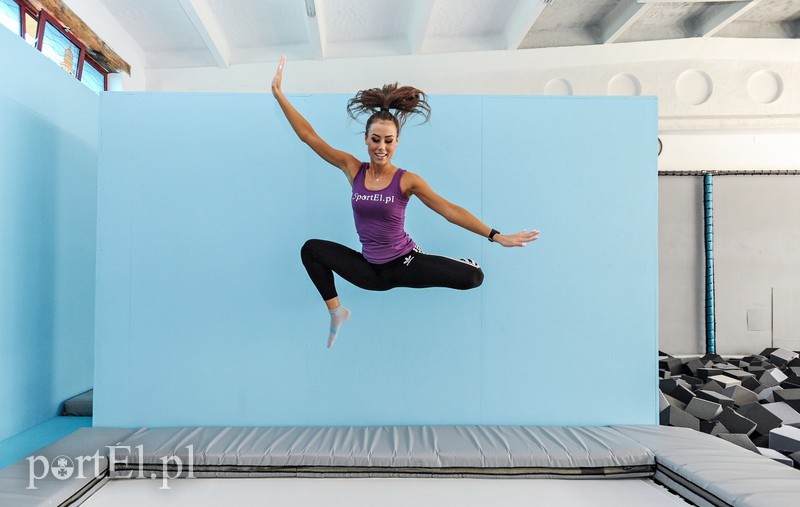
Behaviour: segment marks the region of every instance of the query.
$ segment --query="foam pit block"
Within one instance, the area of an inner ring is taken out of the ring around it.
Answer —
[[[667,401],[669,405],[677,407],[682,410],[686,410],[687,404],[671,396],[667,395],[663,395],[663,392],[662,394]]]
[[[688,428],[698,431],[700,431],[700,419],[675,406],[671,405],[669,407],[660,413],[660,423],[664,425]]]
[[[694,392],[689,388],[685,387],[682,385],[677,385],[672,391],[669,395],[688,405],[695,396]]]
[[[712,420],[722,412],[723,408],[721,404],[696,397],[694,397],[687,406],[686,412],[696,417],[701,420],[708,421]]]
[[[783,425],[796,426],[800,426],[800,413],[784,402],[776,402],[763,405],[764,408],[775,415],[781,420]]]
[[[774,450],[782,452],[787,452],[791,453],[796,452],[800,452],[800,428],[789,426],[784,426],[771,430],[769,434],[769,447]]]
[[[760,383],[767,387],[772,387],[779,386],[782,382],[788,378],[788,376],[778,368],[772,368],[763,372],[759,378]]]
[[[755,422],[757,426],[755,432],[756,434],[763,435],[768,435],[770,431],[781,426],[782,422],[781,419],[758,403],[753,403],[740,408],[738,411],[739,414]]]
[[[757,393],[758,398],[759,402],[774,403],[775,399],[774,395],[775,391],[784,389],[778,386],[768,387],[763,389]]]
[[[699,359],[699,360],[703,362],[708,364],[709,363],[714,364],[712,363],[724,362],[724,359],[720,356],[716,354],[706,354]]]
[[[789,389],[783,389],[774,393],[775,401],[783,401],[796,410],[800,412],[800,388],[791,388]]]
[[[758,397],[756,393],[740,385],[733,385],[723,389],[722,394],[734,400],[735,406],[739,407],[753,403],[758,403]]]
[[[663,392],[659,391],[659,412],[663,411],[666,408],[670,405],[669,400],[668,400]]]
[[[708,381],[707,383],[702,386],[698,388],[701,389],[705,391],[709,391],[716,392],[721,394],[724,388],[718,383],[713,381]]]
[[[683,371],[683,365],[682,360],[678,358],[670,357],[670,358],[659,359],[659,369],[667,371],[674,375],[681,374]]]
[[[787,365],[791,361],[799,357],[799,355],[792,351],[780,348],[777,348],[770,353],[769,357],[770,361],[777,365]]]
[[[754,432],[757,426],[755,422],[740,415],[732,409],[726,406],[719,415],[714,420],[721,422],[729,432],[749,435]]]
[[[741,434],[728,433],[718,434],[717,436],[722,439],[732,443],[739,446],[752,452],[759,452],[755,444],[745,435]]]
[[[697,377],[707,381],[709,377],[721,374],[723,370],[716,368],[704,367],[702,368],[698,368],[695,373]]]
[[[677,377],[670,377],[659,380],[659,390],[665,394],[671,395],[672,393],[679,384],[686,388],[691,388],[691,385],[681,379]]]
[[[758,447],[757,450],[760,454],[764,456],[774,460],[779,463],[792,467],[794,464],[793,460],[789,457],[784,455],[779,452],[769,448]]]
[[[694,377],[698,377],[699,378],[698,374],[698,370],[706,367],[705,363],[702,362],[697,359],[693,359],[686,362],[683,366],[684,370],[690,374]]]
[[[709,381],[714,382],[720,385],[723,389],[734,386],[741,386],[741,381],[732,378],[721,374],[709,376]]]
[[[734,407],[734,400],[731,398],[721,393],[702,389],[697,391],[696,392],[696,396],[702,399],[720,404],[724,407]]]

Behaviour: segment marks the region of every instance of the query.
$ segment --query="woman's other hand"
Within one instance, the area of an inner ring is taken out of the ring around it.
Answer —
[[[524,247],[528,243],[537,240],[540,232],[537,230],[530,231],[524,230],[520,232],[512,235],[496,234],[493,239],[497,243],[505,247]]]
[[[278,67],[275,75],[272,82],[271,88],[273,95],[277,98],[282,92],[281,86],[283,69],[286,61],[286,56],[282,55],[280,59]]]

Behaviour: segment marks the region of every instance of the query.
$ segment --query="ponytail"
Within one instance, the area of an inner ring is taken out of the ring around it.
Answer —
[[[371,117],[367,120],[366,129],[367,133],[372,123],[377,120],[393,121],[397,127],[398,133],[410,116],[419,115],[423,117],[422,123],[429,121],[431,111],[425,93],[418,89],[410,86],[400,86],[396,83],[385,85],[381,88],[375,88],[359,91],[353,98],[348,101],[347,110],[350,117],[355,119],[362,114],[369,113]]]

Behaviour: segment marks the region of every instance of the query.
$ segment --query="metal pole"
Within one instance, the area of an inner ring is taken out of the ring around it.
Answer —
[[[705,265],[705,322],[706,354],[716,354],[715,317],[714,284],[713,227],[713,174],[705,174],[703,180],[704,207]]]

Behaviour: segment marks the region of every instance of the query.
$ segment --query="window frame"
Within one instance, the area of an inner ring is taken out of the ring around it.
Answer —
[[[66,37],[69,41],[78,47],[79,53],[77,71],[74,77],[80,82],[83,73],[84,65],[89,64],[97,70],[103,75],[103,91],[107,91],[108,87],[108,76],[109,72],[100,65],[97,61],[87,54],[87,47],[70,32],[65,27],[61,21],[44,9],[37,11],[24,0],[14,0],[20,7],[19,32],[20,37],[25,40],[25,31],[26,13],[37,20],[37,26],[36,39],[34,47],[40,52],[42,52],[44,37],[44,32],[47,21],[60,33]]]
[[[108,91],[108,72],[106,71],[90,57],[89,57],[84,60],[84,65],[88,64],[100,73],[103,77],[103,91]],[[83,72],[84,67],[82,65],[80,69],[81,78],[79,80],[82,78]]]

